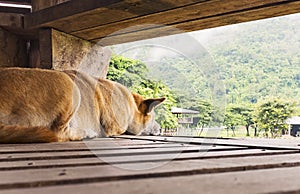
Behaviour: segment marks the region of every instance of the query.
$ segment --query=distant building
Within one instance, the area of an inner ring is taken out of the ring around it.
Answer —
[[[293,117],[292,117],[288,119],[287,119],[286,123],[290,126],[288,128],[289,130],[289,135],[294,136],[300,136],[300,118],[299,116],[295,116]]]
[[[178,119],[178,124],[182,125],[183,126],[187,126],[188,129],[189,127],[190,124],[194,124],[193,114],[194,115],[200,114],[199,113],[199,111],[197,111],[186,109],[176,107],[172,107],[171,110],[172,114],[175,114]]]

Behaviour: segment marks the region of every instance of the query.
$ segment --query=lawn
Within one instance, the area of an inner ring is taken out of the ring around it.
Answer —
[[[228,130],[223,128],[217,127],[213,127],[215,128],[204,128],[203,130],[199,129],[189,128],[181,128],[165,131],[163,131],[163,135],[178,136],[194,136],[211,137],[215,137],[230,138],[234,137],[236,138],[243,137],[247,137],[246,134],[247,133],[245,127],[238,127],[233,131],[229,129]],[[248,137],[255,137],[254,134],[254,128],[250,128],[250,132],[249,130],[250,136]],[[263,131],[261,131],[258,137],[263,137]]]

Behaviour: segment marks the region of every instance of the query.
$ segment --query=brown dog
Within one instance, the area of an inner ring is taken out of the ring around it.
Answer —
[[[165,98],[151,99],[144,99],[139,95],[131,92],[125,87],[115,82],[103,79],[97,79],[80,72],[74,71],[67,71],[63,72],[52,70],[31,69],[17,68],[2,68],[0,71],[0,143],[18,143],[41,142],[53,142],[58,141],[81,140],[84,138],[103,137],[122,134],[127,131],[129,133],[138,135],[146,129],[153,128],[157,129],[158,125],[154,120],[154,115],[153,108],[165,100]]]

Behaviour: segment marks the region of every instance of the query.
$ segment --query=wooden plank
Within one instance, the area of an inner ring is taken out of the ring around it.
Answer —
[[[14,4],[18,4],[31,5],[31,0],[0,0],[0,3],[5,3]]]
[[[188,146],[190,143],[198,145],[202,143],[210,145],[218,145],[219,142],[225,145],[240,145],[244,147],[250,145],[258,147],[262,145],[263,146],[267,146],[273,148],[277,146],[282,146],[288,149],[294,149],[298,150],[299,146],[299,142],[297,140],[291,141],[293,140],[267,139],[230,139],[226,140],[222,139],[215,139],[184,137],[166,137],[136,136],[120,136],[120,138],[104,138],[94,139],[90,141],[84,141],[61,143],[39,144],[0,144],[0,154],[17,153],[26,153],[45,152],[68,151],[86,151],[90,149],[96,149],[101,150],[130,148],[145,147],[156,147],[169,146],[167,147],[176,146]]]
[[[178,6],[182,6],[196,2],[206,1],[204,0],[180,0],[175,3],[171,0],[138,1],[130,0],[126,1],[114,0],[105,1],[91,0],[85,0],[84,2],[81,0],[73,0],[68,2],[61,4],[55,6],[38,12],[27,15],[25,23],[26,28],[53,27],[62,31],[67,32],[97,26],[138,16],[170,9],[174,8]],[[71,23],[70,20],[76,20],[76,23]]]
[[[3,13],[12,13],[23,14],[30,13],[31,11],[31,9],[30,8],[16,7],[4,6],[0,6],[0,12]]]
[[[300,2],[298,1],[288,3],[270,7],[265,7],[246,11],[239,13],[234,12],[223,15],[217,15],[210,17],[177,23],[171,23],[167,25],[151,25],[139,26],[123,30],[117,31],[117,33],[104,36],[91,40],[95,42],[101,42],[102,45],[110,45],[152,38],[165,36],[198,30],[206,29],[211,28],[228,25],[251,21],[285,15],[296,13],[299,13],[300,9]],[[95,33],[99,33],[96,30]]]
[[[165,142],[136,140],[124,139],[120,139],[106,138],[104,139],[97,139],[90,141],[65,142],[61,143],[60,142],[54,143],[29,144],[0,144],[0,154],[6,153],[30,153],[41,152],[72,151],[85,151],[91,149],[112,149],[133,148],[147,146],[151,147],[155,146],[157,147],[167,145],[165,146],[180,145],[182,144],[176,144]]]
[[[70,1],[68,0],[46,0],[48,1],[42,0],[32,0],[32,8],[33,12],[35,12],[49,7],[57,5],[61,3],[63,3],[67,1]]]
[[[115,165],[131,163],[152,162],[152,163],[159,162],[179,161],[188,160],[193,160],[214,159],[242,157],[266,156],[287,155],[295,153],[295,151],[276,151],[268,150],[264,151],[256,149],[247,150],[214,152],[181,153],[156,154],[138,155],[133,157],[129,155],[125,156],[124,155],[118,156],[119,155],[106,157],[104,156],[98,158],[92,155],[85,157],[73,157],[61,159],[58,158],[50,160],[46,158],[34,158],[26,160],[12,161],[4,161],[0,162],[0,171],[22,170],[31,169],[63,168],[68,167],[98,166],[109,165]]]
[[[134,179],[122,181],[106,182],[72,185],[68,185],[27,189],[22,189],[4,190],[0,193],[7,194],[27,193],[34,194],[46,193],[67,194],[73,194],[76,190],[76,193],[122,193],[126,194],[139,193],[143,194],[146,193],[159,193],[163,194],[168,193],[176,194],[189,193],[218,193],[222,194],[227,193],[238,194],[243,193],[247,194],[264,193],[300,193],[300,187],[296,180],[299,178],[300,170],[299,166],[294,168],[268,169],[251,171],[213,174],[196,175],[172,177],[167,177],[143,179]]]
[[[109,149],[99,150],[99,149],[83,151],[78,151],[72,152],[74,151],[50,152],[38,152],[20,153],[10,154],[12,153],[4,154],[0,154],[0,162],[7,161],[26,161],[30,160],[61,159],[65,158],[66,159],[78,158],[95,157],[97,156],[101,158],[103,157],[124,156],[152,155],[159,154],[174,154],[176,155],[182,153],[192,153],[205,152],[203,153],[210,152],[226,151],[237,150],[241,150],[246,149],[241,147],[219,146],[215,147],[211,146],[192,146],[184,147],[186,146],[176,147],[169,147],[162,146],[158,147],[152,147],[148,148],[146,147],[142,149]]]
[[[38,36],[39,36],[38,41],[39,39],[39,44],[37,50],[38,48],[39,57],[40,57],[38,61],[41,62],[34,68],[52,69],[53,57],[52,33],[52,29],[48,29],[46,28],[44,29],[39,29]],[[35,52],[34,50],[33,52]]]
[[[250,157],[242,157],[222,159],[193,160],[187,161],[171,161],[167,163],[156,163],[156,168],[151,167],[152,163],[127,164],[115,166],[101,166],[68,168],[42,169],[27,170],[5,171],[0,172],[0,190],[19,188],[38,187],[42,187],[66,184],[85,184],[99,182],[125,181],[143,179],[143,180],[151,178],[160,178],[164,177],[169,179],[176,177],[192,177],[196,175],[209,175],[216,174],[216,177],[221,176],[222,174],[230,174],[233,172],[244,172],[244,174],[250,174],[254,171],[265,171],[265,169],[270,169],[275,172],[282,168],[285,170],[289,168],[299,173],[300,165],[300,154],[290,154],[292,155],[274,156]],[[136,170],[145,166],[144,170]],[[213,182],[214,178],[209,180]],[[150,169],[146,167],[150,165]],[[185,189],[189,187],[184,186]]]
[[[283,145],[278,145],[274,144],[274,141],[267,141],[269,140],[263,141],[259,141],[262,143],[258,144],[256,140],[256,142],[251,142],[250,140],[246,142],[243,141],[238,139],[214,139],[186,137],[179,137],[173,136],[175,137],[151,136],[129,136],[124,135],[122,136],[117,136],[115,137],[122,138],[133,139],[148,140],[152,140],[166,142],[171,142],[182,143],[199,145],[214,145],[231,146],[235,146],[246,147],[254,149],[272,149],[293,150],[300,150],[300,147],[295,145],[294,146],[288,145],[287,146]]]
[[[91,0],[85,1],[84,6],[81,1],[74,0],[61,4],[51,8],[27,15],[25,19],[25,27],[28,29],[42,27],[52,27],[84,39],[96,42],[105,37],[104,45],[108,45],[162,36],[214,27],[248,21],[295,13],[298,13],[300,9],[300,1],[292,0],[243,0],[239,1],[233,0],[197,0],[199,1],[184,0],[175,2],[168,0],[146,1],[142,1],[138,3],[131,1],[101,1]],[[160,25],[155,27],[153,24]]]
[[[114,145],[109,145],[106,143],[96,143],[94,144],[90,144],[87,148],[87,144],[79,145],[81,144],[77,145],[75,143],[75,147],[74,144],[69,146],[67,144],[63,144],[50,146],[28,146],[24,145],[23,147],[15,147],[15,146],[10,148],[8,147],[4,148],[4,150],[0,148],[1,149],[0,154],[7,154],[28,153],[42,153],[49,152],[47,153],[58,152],[76,152],[81,151],[102,150],[112,150],[133,149],[142,149],[147,148],[168,147],[182,147],[182,145],[181,144],[171,143],[158,143],[140,144],[142,143],[136,144],[131,144],[125,145],[127,144],[121,145],[122,144]],[[190,145],[185,145],[188,146]]]
[[[95,151],[103,151],[116,150],[122,152],[122,150],[137,150],[141,149],[170,148],[184,148],[191,147],[195,148],[195,146],[186,145],[169,143],[165,143],[159,144],[160,143],[152,144],[137,144],[125,145],[127,144],[122,145],[118,144],[119,145],[110,145],[106,143],[104,144],[100,143],[102,144],[96,143],[98,144],[92,144],[88,146],[87,145],[83,146],[73,146],[75,147],[69,146],[65,146],[64,148],[64,144],[62,144],[58,146],[53,146],[53,148],[49,147],[45,147],[31,146],[25,147],[25,150],[23,147],[6,150],[1,150],[0,152],[0,156],[2,155],[15,154],[20,154],[51,153],[58,153],[63,152],[68,153],[77,152],[81,152],[88,151],[86,152]],[[230,149],[239,148],[237,147],[232,147],[227,146],[222,148]],[[220,149],[221,147],[222,146],[218,147]]]
[[[265,1],[257,0],[242,0],[238,1],[234,0],[212,0],[210,1],[202,2],[188,6],[180,7],[176,9],[156,13],[143,16],[137,17],[123,21],[116,22],[109,24],[74,32],[72,34],[81,37],[85,39],[92,40],[106,37],[111,35],[116,36],[120,34],[128,33],[132,32],[137,29],[129,27],[146,24],[149,24],[165,26],[172,26],[176,27],[176,24],[178,24],[198,20],[226,15],[234,13],[241,13],[249,10],[253,10],[258,8],[262,6],[265,7],[274,6],[273,4],[281,2],[277,0],[263,0]],[[150,27],[146,25],[138,27],[140,32],[146,30]],[[194,25],[189,27],[194,29]],[[181,30],[185,30],[187,29],[178,28]],[[177,14],[180,13],[180,16]]]

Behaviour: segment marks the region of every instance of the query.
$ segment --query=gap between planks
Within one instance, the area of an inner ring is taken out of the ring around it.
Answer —
[[[170,136],[136,136],[126,135],[122,135],[120,136],[116,136],[114,137],[121,138],[135,140],[146,140],[158,142],[180,143],[195,145],[207,145],[228,146],[233,146],[244,147],[252,149],[260,149],[281,150],[296,150],[300,151],[300,147],[296,146],[282,145],[272,145],[268,144],[268,139],[263,142],[251,142],[250,140],[246,141],[241,140],[237,139],[207,138],[192,137]]]

